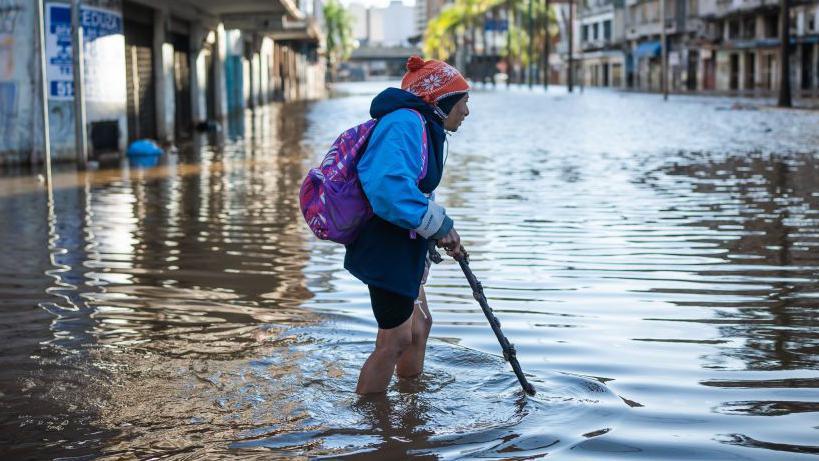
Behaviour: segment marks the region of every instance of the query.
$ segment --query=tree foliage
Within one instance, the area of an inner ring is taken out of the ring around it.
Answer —
[[[504,57],[511,51],[511,58],[517,59],[524,65],[534,61],[528,54],[528,46],[530,39],[528,29],[528,0],[455,0],[455,2],[444,8],[438,16],[429,21],[424,37],[423,47],[426,56],[437,59],[448,59],[456,52],[458,45],[458,37],[462,37],[461,43],[472,42],[466,36],[482,32],[484,19],[490,11],[505,11],[509,22],[505,40],[509,40],[509,46],[499,50]],[[554,10],[547,11],[543,0],[533,0],[532,19],[534,23],[534,46],[539,54],[547,40],[543,25],[549,23],[548,32],[550,41],[558,29]]]
[[[336,65],[342,61],[348,59],[354,47],[353,30],[353,18],[343,5],[337,0],[327,0],[323,7],[324,23],[326,42],[326,50],[331,70],[334,72]]]

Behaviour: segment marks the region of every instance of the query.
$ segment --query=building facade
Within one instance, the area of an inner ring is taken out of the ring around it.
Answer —
[[[182,0],[171,2],[155,0],[81,0],[75,9],[70,1],[43,1],[44,49],[40,50],[39,15],[37,0],[5,0],[0,11],[0,112],[0,165],[43,161],[42,92],[41,52],[45,54],[47,103],[52,159],[85,161],[105,152],[123,152],[130,141],[146,138],[169,144],[188,139],[198,124],[222,121],[232,112],[275,100],[316,97],[323,87],[323,68],[317,57],[321,43],[314,3],[295,4],[290,0],[259,0],[242,2],[239,6],[216,0]],[[75,62],[73,15],[78,10],[76,22],[82,29],[82,61]],[[87,138],[85,153],[78,151],[78,133]],[[81,93],[82,109],[77,117],[75,94]],[[82,79],[74,78],[79,63]]]
[[[417,25],[416,20],[417,7],[407,6],[400,0],[393,0],[385,7],[368,7],[358,3],[353,3],[347,8],[353,18],[353,31],[354,37],[362,46],[379,47],[395,47],[408,46],[416,34]]]
[[[774,93],[780,86],[779,65],[781,58],[779,32],[779,3],[771,0],[753,1],[742,0],[729,3],[715,2],[709,5],[706,18],[711,29],[713,40],[711,46],[716,57],[716,78],[712,85],[716,90],[733,94],[756,95],[769,95]],[[817,74],[819,70],[819,27],[819,2],[796,3],[791,9],[790,48],[791,87],[795,97],[816,97],[818,87]]]
[[[580,53],[578,61],[580,66],[580,73],[578,77],[584,85],[609,87],[621,87],[625,85],[625,56],[623,52],[624,33],[623,8],[615,8],[615,0],[588,0],[578,14],[578,22]]]
[[[664,17],[661,21],[661,0],[587,0],[578,5],[574,28],[579,48],[573,58],[576,65],[575,82],[587,85],[628,88],[644,91],[660,91],[662,83],[662,33],[664,27],[666,39],[668,89],[672,92],[699,92],[755,96],[773,96],[779,89],[779,0],[664,0]],[[790,78],[794,96],[798,98],[819,98],[819,1],[793,0],[790,10]],[[568,60],[565,44],[561,49],[564,62]]]

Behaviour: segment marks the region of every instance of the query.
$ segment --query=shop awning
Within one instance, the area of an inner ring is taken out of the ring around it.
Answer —
[[[635,51],[634,56],[638,58],[645,57],[656,57],[660,55],[661,51],[661,45],[660,41],[651,41],[647,42],[640,43],[637,47]]]

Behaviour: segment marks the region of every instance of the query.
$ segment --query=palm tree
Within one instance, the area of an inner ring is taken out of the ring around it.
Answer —
[[[337,72],[338,63],[348,59],[354,47],[352,34],[353,26],[353,18],[338,0],[327,0],[323,7],[324,22],[326,41],[326,47],[328,64],[327,66],[330,73],[330,81],[335,81]]]
[[[545,42],[551,39],[554,27],[547,27],[548,33],[541,25],[530,33],[518,22],[529,13],[527,0],[456,0],[448,6],[436,17],[429,22],[424,37],[424,51],[427,56],[437,59],[447,60],[457,53],[462,57],[465,52],[469,57],[474,56],[477,28],[483,27],[485,15],[490,11],[506,8],[508,21],[507,46],[501,54],[507,57],[508,68],[507,72],[511,71],[512,63],[517,61],[524,67],[539,61],[539,58],[531,48],[539,50],[545,48]],[[552,11],[540,2],[536,2],[532,12],[533,24],[545,24],[550,26],[557,21]],[[465,44],[467,36],[470,36],[469,45]]]
[[[458,28],[463,24],[465,14],[464,8],[458,3],[445,7],[438,16],[429,21],[425,33],[425,37],[423,47],[425,55],[434,59],[445,60],[449,59],[456,51],[456,36]]]

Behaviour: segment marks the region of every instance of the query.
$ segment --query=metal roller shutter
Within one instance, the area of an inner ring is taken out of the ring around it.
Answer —
[[[156,115],[155,82],[153,67],[153,29],[152,25],[133,20],[128,14],[128,9],[124,9],[124,22],[126,57],[127,109],[129,141],[144,138],[156,139]]]
[[[191,78],[189,47],[189,36],[173,33],[171,33],[171,40],[174,50],[175,126],[176,135],[178,139],[185,139],[190,138],[192,126],[192,115],[191,92],[190,84]]]

